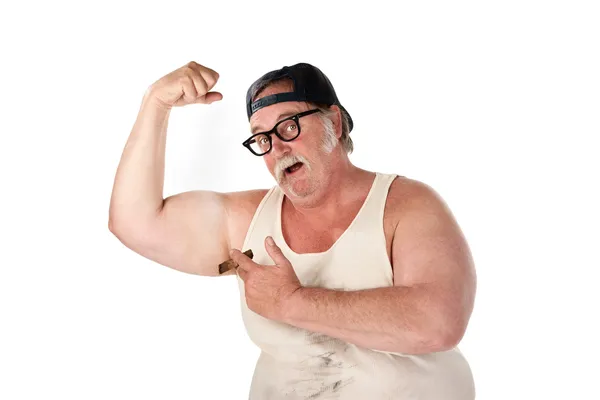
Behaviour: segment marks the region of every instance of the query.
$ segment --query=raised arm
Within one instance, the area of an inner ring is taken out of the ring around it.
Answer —
[[[207,191],[194,191],[182,193],[163,199],[166,134],[171,107],[192,104],[209,104],[222,98],[219,92],[210,92],[220,76],[214,71],[196,63],[191,62],[165,76],[150,86],[143,99],[138,115],[124,149],[116,174],[109,209],[109,229],[123,243],[138,254],[164,265],[184,272],[202,275],[218,275],[217,267],[219,263],[229,258],[228,251],[230,247],[227,208],[231,195]]]

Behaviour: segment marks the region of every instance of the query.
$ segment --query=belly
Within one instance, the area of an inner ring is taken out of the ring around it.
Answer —
[[[426,400],[430,399],[467,400],[474,399],[474,388],[470,370],[461,354],[457,351],[453,351],[420,356],[400,356],[366,349],[334,339],[331,343],[315,347],[307,355],[296,362],[285,362],[263,351],[257,361],[250,392],[249,400],[310,399],[372,400],[395,399],[415,399]]]
[[[364,375],[364,371],[360,371],[360,366],[342,361],[336,354],[336,349],[308,355],[296,363],[287,363],[277,360],[269,354],[262,352],[257,362],[250,393],[250,400],[309,399],[365,399],[366,392],[358,390],[361,379],[358,375]]]

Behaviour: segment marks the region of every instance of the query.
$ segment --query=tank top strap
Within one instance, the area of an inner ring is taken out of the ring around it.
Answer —
[[[360,221],[356,221],[358,226],[363,230],[363,223],[370,227],[374,227],[373,222],[378,221],[377,226],[383,223],[384,211],[390,186],[397,175],[393,174],[380,173],[378,172],[370,194],[366,204],[364,206],[359,216]]]

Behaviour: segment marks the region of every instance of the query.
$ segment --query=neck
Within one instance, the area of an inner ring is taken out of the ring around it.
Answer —
[[[374,177],[374,173],[364,170],[353,165],[346,156],[345,160],[339,160],[333,168],[329,169],[315,191],[308,196],[299,198],[299,197],[288,196],[284,201],[288,201],[289,210],[306,221],[320,221],[334,218],[340,211],[344,207],[355,200],[364,190],[365,184],[370,185]]]

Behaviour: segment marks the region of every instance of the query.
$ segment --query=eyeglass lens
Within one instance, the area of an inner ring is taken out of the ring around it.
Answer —
[[[297,122],[293,119],[289,119],[283,121],[278,124],[276,130],[280,137],[284,138],[284,140],[288,141],[292,140],[298,136],[300,130]],[[271,141],[268,134],[261,134],[254,137],[250,142],[250,146],[255,153],[259,154],[263,154],[269,151],[271,146]]]

